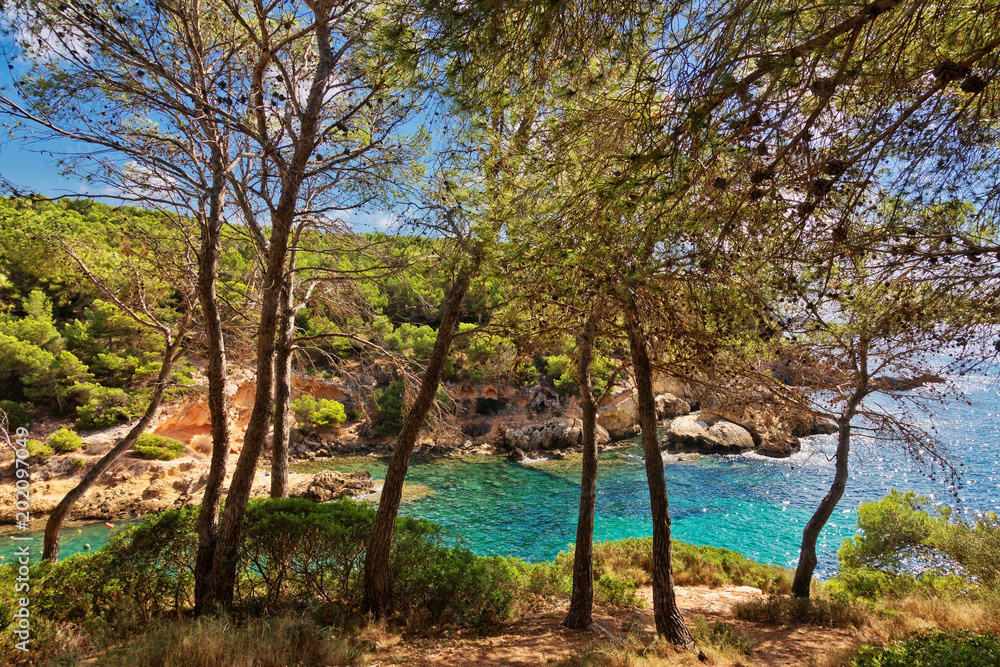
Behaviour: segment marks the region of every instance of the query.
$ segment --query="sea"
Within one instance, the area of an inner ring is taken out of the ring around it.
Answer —
[[[675,539],[731,549],[758,561],[785,566],[796,565],[802,529],[830,486],[834,471],[835,434],[803,438],[801,451],[782,460],[752,454],[702,456],[693,460],[667,461],[664,466]],[[454,540],[480,555],[513,555],[534,562],[550,560],[574,542],[580,481],[580,457],[513,463],[501,458],[477,457],[413,462],[406,482],[427,488],[401,507],[401,513],[442,524]],[[957,481],[927,467],[891,441],[875,440],[862,432],[854,437],[847,490],[819,538],[817,577],[826,579],[838,570],[837,549],[855,533],[858,504],[878,500],[891,489],[917,491],[969,518],[983,512],[1000,512],[1000,391],[997,378],[981,374],[952,378],[966,400],[946,403],[907,417],[924,430],[933,429],[961,475]],[[600,455],[594,539],[601,541],[652,535],[651,518],[641,449],[637,440]],[[61,554],[97,550],[119,526],[98,522],[66,528]],[[375,479],[385,476],[386,458],[355,457],[295,465],[295,472],[369,469]],[[0,555],[9,560],[14,547],[7,534],[0,536]],[[41,533],[35,533],[38,550],[41,546]]]

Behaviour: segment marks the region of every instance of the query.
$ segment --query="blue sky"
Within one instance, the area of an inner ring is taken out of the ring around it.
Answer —
[[[49,197],[82,192],[85,186],[79,180],[62,176],[56,164],[56,158],[39,153],[38,148],[43,150],[66,148],[71,146],[70,142],[59,142],[63,145],[54,144],[38,145],[31,150],[18,141],[8,140],[0,145],[0,174],[24,192],[35,192]]]

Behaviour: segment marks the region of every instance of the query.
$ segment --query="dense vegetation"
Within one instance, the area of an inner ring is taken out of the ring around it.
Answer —
[[[411,456],[428,422],[455,406],[440,382],[463,380],[511,386],[540,383],[558,396],[579,396],[583,464],[568,627],[590,628],[595,594],[633,605],[635,586],[599,569],[593,542],[596,495],[598,398],[619,378],[633,389],[652,517],[649,563],[656,634],[692,654],[698,642],[677,608],[669,503],[657,428],[655,374],[667,374],[697,388],[697,400],[736,421],[767,423],[766,405],[803,411],[837,421],[836,475],[803,530],[791,611],[811,614],[817,539],[843,496],[857,424],[906,450],[927,473],[958,477],[958,468],[933,436],[908,417],[961,393],[949,379],[1000,358],[1000,125],[998,0],[945,5],[927,0],[709,2],[339,2],[195,3],[12,0],[0,19],[10,84],[0,91],[0,110],[13,142],[73,142],[60,165],[88,188],[134,206],[111,208],[86,199],[50,201],[0,179],[10,197],[0,203],[0,394],[16,421],[70,419],[80,431],[133,422],[126,434],[95,462],[48,516],[43,556],[57,568],[60,528],[77,500],[127,453],[170,459],[179,446],[145,437],[164,402],[185,392],[204,391],[211,423],[211,456],[198,515],[185,518],[193,589],[174,571],[174,610],[189,602],[196,617],[218,608],[232,611],[265,593],[279,600],[295,563],[267,558],[263,585],[240,561],[258,507],[249,502],[260,458],[270,446],[272,498],[286,498],[294,412],[301,430],[327,431],[359,419],[393,443],[393,453],[365,545],[360,609],[390,619],[415,593],[406,584],[422,566],[399,550],[407,530],[398,513]],[[962,549],[992,549],[996,520],[951,525],[909,498],[911,533],[898,541],[910,553],[953,561],[984,587],[993,565]],[[293,368],[344,378],[352,394],[344,404],[291,400]],[[860,570],[895,565],[884,545],[865,537],[844,548],[855,578],[841,597],[877,584]],[[241,439],[229,432],[231,368],[249,366],[256,381]],[[21,457],[79,450],[79,437],[65,430]],[[427,548],[462,573],[478,571],[464,555]],[[737,635],[705,625],[698,637],[742,647]],[[394,234],[358,229],[367,214]]]

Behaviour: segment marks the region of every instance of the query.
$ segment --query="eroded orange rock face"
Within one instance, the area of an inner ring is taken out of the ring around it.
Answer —
[[[207,399],[203,394],[189,401],[172,406],[169,412],[153,430],[154,434],[175,439],[192,448],[199,454],[207,456],[211,449],[200,446],[211,433],[211,419]],[[229,414],[228,418],[233,452],[237,453],[242,445],[245,431],[254,402],[256,382],[247,381],[231,386],[228,395]],[[294,376],[292,384],[292,400],[304,394],[309,394],[317,398],[344,401],[348,396],[341,388],[327,381],[306,377]]]

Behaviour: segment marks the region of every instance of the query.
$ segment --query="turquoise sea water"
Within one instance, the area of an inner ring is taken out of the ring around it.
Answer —
[[[833,435],[804,439],[803,451],[787,459],[769,459],[754,455],[705,457],[664,465],[676,538],[686,541],[735,549],[756,560],[788,566],[796,563],[802,528],[829,486],[834,465],[827,457],[834,449]],[[433,493],[405,504],[401,512],[436,522],[450,529],[467,547],[480,554],[514,555],[533,561],[550,559],[574,541],[579,491],[579,458],[514,464],[501,459],[478,457],[413,463],[407,481],[429,487]],[[963,463],[963,482],[958,492],[963,512],[1000,511],[1000,398],[995,380],[984,377],[962,378],[961,385],[972,406],[954,405],[939,408],[936,414],[915,417],[923,427],[933,423],[957,462]],[[851,476],[844,498],[820,537],[818,577],[830,576],[836,569],[836,550],[845,538],[855,534],[856,507],[862,502],[878,499],[891,488],[916,490],[953,505],[947,482],[938,475],[934,481],[895,447],[857,437],[851,460]],[[636,445],[601,454],[595,535],[598,541],[651,535],[647,490],[640,448]],[[97,549],[111,532],[101,523],[68,529],[61,552],[74,553],[87,542]],[[299,470],[368,468],[376,479],[385,476],[385,459],[356,458],[295,467]],[[2,553],[11,552],[5,537]]]

